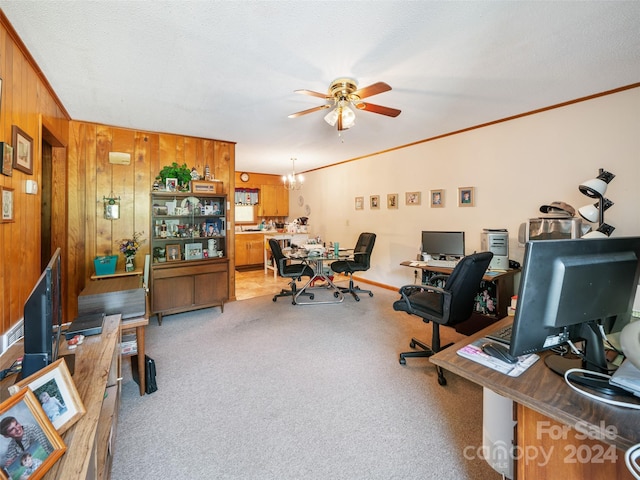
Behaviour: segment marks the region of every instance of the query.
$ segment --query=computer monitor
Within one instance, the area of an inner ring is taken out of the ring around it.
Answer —
[[[58,248],[54,253],[35,285],[24,305],[24,355],[22,364],[21,375],[24,378],[34,373],[48,365],[57,359],[60,330],[62,322],[61,264],[60,249]]]
[[[582,356],[577,358],[578,367],[602,373],[608,369],[601,329],[607,334],[614,322],[619,325],[629,321],[640,276],[640,237],[609,238],[551,240],[529,241],[525,247],[524,264],[518,295],[518,302],[511,336],[510,353],[515,356],[543,351],[566,343],[584,341]],[[576,361],[568,362],[566,357],[550,356],[544,359],[548,366],[560,374],[576,366]]]
[[[465,256],[465,234],[461,231],[422,231],[421,238],[421,251],[430,255],[437,260],[443,257],[455,257],[460,258]]]

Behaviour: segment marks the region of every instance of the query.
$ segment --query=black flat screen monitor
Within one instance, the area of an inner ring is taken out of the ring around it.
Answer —
[[[607,368],[602,332],[609,333],[614,323],[618,325],[629,322],[640,275],[640,237],[551,240],[530,241],[526,244],[523,268],[510,344],[510,353],[515,356],[543,351],[566,343],[583,341],[583,355],[577,359],[583,369],[604,372]],[[556,369],[549,361],[550,356],[545,361],[556,373],[563,373],[558,362]],[[577,366],[573,362],[569,368]]]
[[[421,244],[422,252],[430,255],[437,260],[443,257],[463,257],[465,254],[465,235],[463,231],[458,232],[454,231],[450,232],[442,231],[422,231]]]
[[[24,305],[24,356],[22,364],[21,376],[25,378],[48,365],[57,359],[60,329],[62,323],[61,264],[60,249],[58,248],[54,253],[35,285]]]

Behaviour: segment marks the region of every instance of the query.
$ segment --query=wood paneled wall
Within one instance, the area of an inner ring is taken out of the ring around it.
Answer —
[[[195,166],[201,171],[208,163],[215,178],[223,181],[226,194],[234,191],[235,143],[177,135],[146,132],[89,123],[71,121],[68,114],[2,11],[0,9],[0,77],[2,81],[0,104],[0,142],[11,142],[11,126],[15,124],[33,138],[33,175],[13,170],[12,176],[0,175],[0,186],[12,188],[14,193],[14,222],[0,224],[0,335],[22,317],[24,303],[41,272],[41,227],[43,171],[42,164],[42,142],[48,143],[46,154],[52,165],[50,203],[50,250],[62,248],[63,266],[64,318],[71,321],[77,313],[77,297],[93,273],[93,260],[96,256],[118,252],[117,240],[130,237],[134,232],[143,232],[147,242],[142,246],[141,255],[148,253],[149,218],[151,185],[162,167],[173,162]],[[121,218],[115,222],[103,219],[103,197],[112,194],[121,198]],[[109,151],[130,153],[131,165],[113,165],[108,162]],[[229,244],[230,272],[229,289],[231,298],[235,298],[235,278],[233,264],[233,227]],[[27,179],[35,180],[40,187],[37,195],[26,195],[24,186]],[[233,225],[233,209],[230,210],[229,225]]]
[[[21,318],[25,301],[41,272],[40,252],[41,248],[41,187],[37,195],[26,195],[25,184],[27,179],[36,181],[42,187],[41,145],[44,131],[49,141],[57,146],[53,155],[58,155],[67,143],[69,117],[45,78],[40,73],[29,53],[0,9],[0,77],[2,81],[0,104],[0,141],[12,144],[12,125],[17,125],[33,139],[33,175],[14,170],[11,176],[0,175],[0,185],[14,190],[14,222],[0,224],[0,290],[2,294],[0,302],[0,333],[4,332]],[[57,247],[66,248],[58,232],[54,231],[51,236],[52,250]],[[53,221],[64,224],[64,219],[54,217]]]
[[[225,194],[233,190],[235,158],[235,143],[215,140],[132,130],[102,125],[72,121],[70,125],[68,156],[68,235],[70,256],[75,262],[69,273],[68,292],[69,314],[74,316],[77,311],[77,297],[93,273],[93,261],[96,256],[107,255],[119,255],[119,268],[125,260],[118,248],[121,239],[130,238],[134,232],[142,232],[145,241],[141,247],[138,261],[142,262],[145,254],[149,253],[150,215],[150,197],[151,185],[163,166],[176,162],[180,164],[186,163],[190,168],[195,166],[201,173],[208,164],[215,178],[223,181]],[[104,198],[112,195],[120,198],[120,220],[108,220],[104,218]],[[109,152],[130,153],[131,161],[129,165],[109,164]],[[235,297],[235,278],[232,273],[229,284],[230,297]],[[233,252],[229,252],[230,259],[233,260]],[[228,242],[233,246],[233,238]]]

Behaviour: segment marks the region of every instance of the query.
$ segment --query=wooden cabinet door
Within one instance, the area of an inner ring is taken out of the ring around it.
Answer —
[[[202,305],[213,304],[222,302],[228,298],[228,293],[227,272],[226,269],[222,271],[201,274],[194,276],[194,299],[196,305]]]
[[[276,215],[280,217],[289,216],[289,191],[282,186],[278,186],[276,189]]]
[[[277,194],[276,185],[262,184],[260,190],[260,202],[258,212],[258,216],[277,216]]]
[[[264,248],[264,240],[263,235],[260,234],[257,238],[250,240],[247,245],[248,249],[248,264],[253,265],[263,263],[264,256],[263,252]]]
[[[159,312],[168,311],[173,309],[189,307],[194,304],[194,282],[192,276],[180,276],[176,277],[154,279],[153,286],[153,294],[152,296],[153,302],[152,312]]]
[[[235,262],[236,266],[241,266],[248,265],[248,248],[247,235],[243,234],[237,234],[235,237]]]

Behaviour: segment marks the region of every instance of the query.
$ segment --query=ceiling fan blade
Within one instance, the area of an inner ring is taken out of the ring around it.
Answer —
[[[321,98],[325,99],[329,99],[333,98],[329,95],[309,90],[303,89],[299,89],[301,90],[295,90],[294,93],[298,93]]]
[[[361,110],[365,110],[370,112],[384,115],[392,117],[397,117],[401,112],[401,110],[369,103],[362,102],[357,104],[356,103],[356,107]]]
[[[362,99],[371,96],[388,91],[392,89],[389,85],[383,82],[378,82],[371,85],[357,90],[352,93]]]
[[[298,112],[288,115],[288,118],[295,118],[299,117],[303,115],[330,108],[330,105],[327,104],[319,106],[313,108]]]

